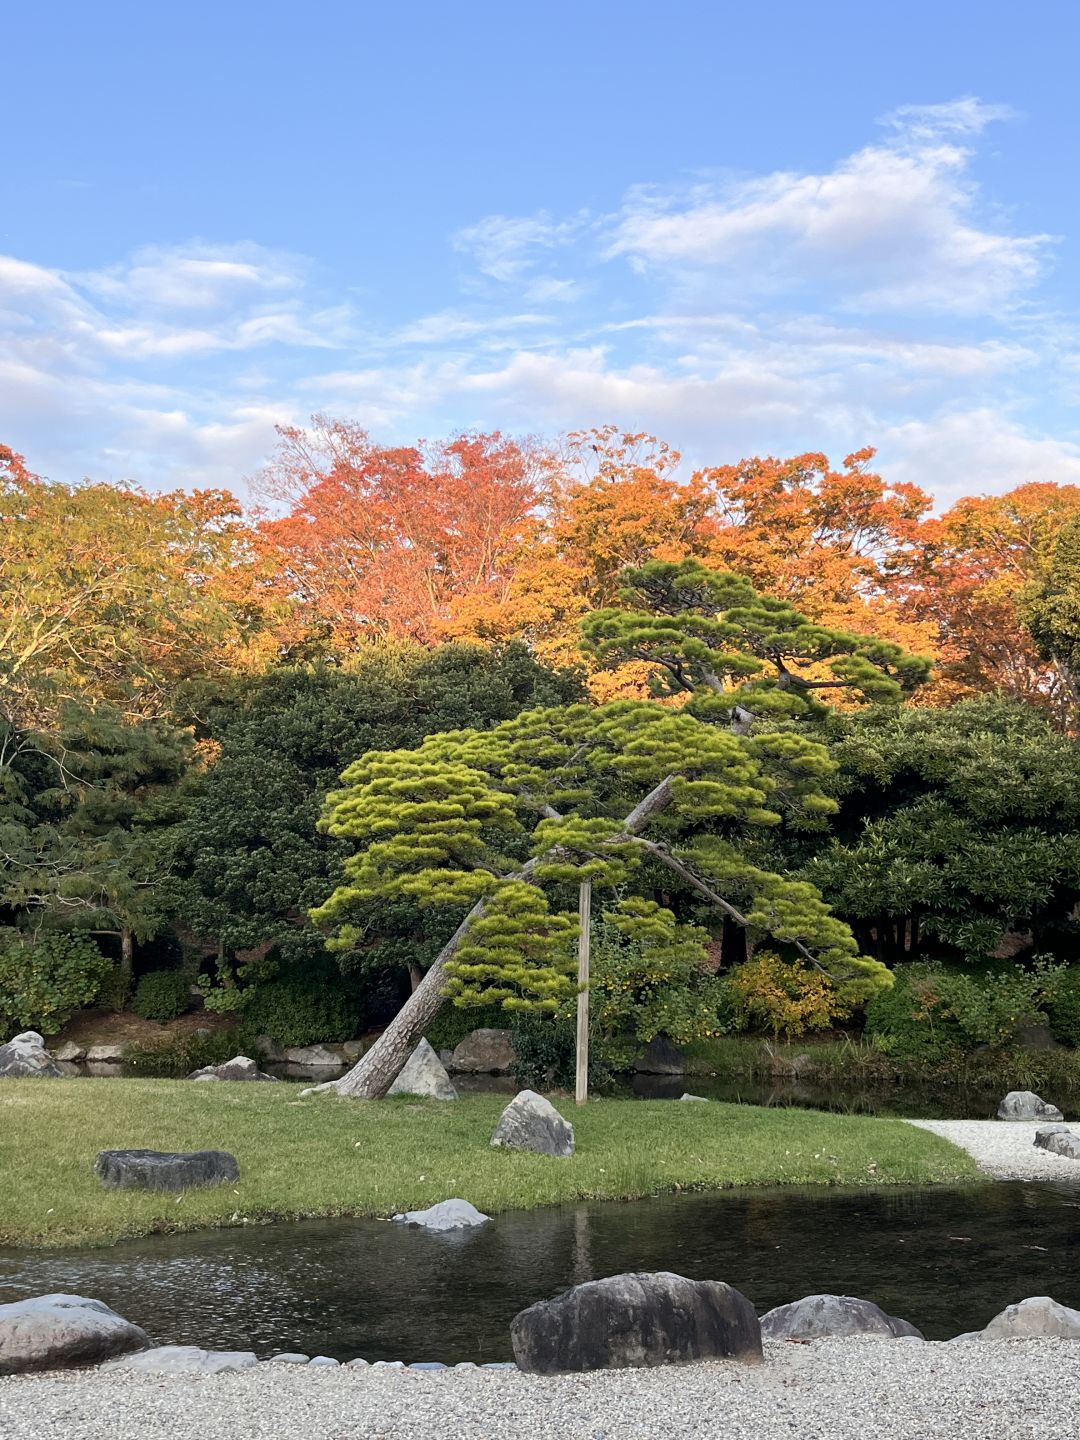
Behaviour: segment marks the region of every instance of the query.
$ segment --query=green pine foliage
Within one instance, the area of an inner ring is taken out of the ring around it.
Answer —
[[[446,965],[445,995],[458,1007],[498,1004],[507,1011],[555,1014],[566,1001],[577,993],[575,943],[580,929],[576,916],[550,912],[544,891],[523,881],[503,881],[488,899],[484,915],[471,924],[468,939]]]

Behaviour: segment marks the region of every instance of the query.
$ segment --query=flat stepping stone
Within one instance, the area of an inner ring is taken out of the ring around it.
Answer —
[[[205,1350],[200,1347],[179,1345],[158,1347],[110,1362],[101,1369],[111,1371],[130,1371],[139,1373],[181,1375],[213,1375],[249,1369],[259,1364],[254,1352]]]
[[[116,1150],[99,1152],[93,1169],[107,1188],[178,1192],[200,1186],[217,1185],[240,1180],[240,1169],[236,1158],[228,1152],[213,1150],[184,1153],[159,1152],[150,1150]]]

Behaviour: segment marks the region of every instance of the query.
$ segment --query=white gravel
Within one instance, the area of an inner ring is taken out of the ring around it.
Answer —
[[[0,1380],[0,1434],[7,1440],[281,1440],[531,1440],[646,1440],[661,1435],[718,1440],[975,1440],[1043,1440],[1077,1434],[1076,1380],[1080,1370],[1080,1343],[1055,1340],[975,1341],[951,1345],[863,1338],[819,1341],[810,1344],[768,1343],[762,1368],[723,1363],[536,1379],[512,1371],[419,1373],[261,1365],[254,1370],[199,1379],[87,1371]]]
[[[1035,1132],[1053,1122],[1044,1121],[948,1120],[912,1120],[908,1123],[942,1136],[966,1151],[985,1172],[998,1179],[1041,1180],[1080,1180],[1080,1162],[1034,1147]]]

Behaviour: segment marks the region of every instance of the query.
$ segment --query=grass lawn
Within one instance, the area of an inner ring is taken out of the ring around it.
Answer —
[[[488,1142],[507,1097],[474,1095],[448,1104],[400,1099],[371,1103],[323,1095],[299,1100],[300,1086],[283,1083],[190,1084],[163,1080],[0,1080],[0,1244],[47,1246],[103,1243],[142,1234],[278,1218],[343,1215],[385,1216],[460,1195],[488,1213],[584,1199],[624,1199],[681,1189],[800,1183],[879,1184],[973,1182],[982,1178],[967,1156],[944,1140],[899,1121],[722,1104],[597,1099],[579,1111],[570,1101],[558,1105],[576,1128],[577,1153],[570,1161],[491,1149]],[[171,1195],[105,1190],[91,1171],[98,1150],[131,1147],[165,1150],[227,1149],[238,1157],[242,1177],[238,1184]]]

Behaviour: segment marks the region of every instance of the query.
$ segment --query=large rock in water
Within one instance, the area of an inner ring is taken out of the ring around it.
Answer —
[[[212,1375],[254,1368],[258,1362],[254,1352],[234,1351],[213,1351],[190,1345],[173,1345],[153,1348],[112,1362],[102,1368],[106,1370],[134,1371],[140,1373],[174,1375]]]
[[[322,1044],[287,1048],[284,1053],[286,1061],[290,1064],[306,1068],[325,1069],[342,1068],[346,1062],[342,1049]]]
[[[224,1151],[210,1150],[188,1153],[172,1153],[147,1150],[100,1151],[94,1163],[95,1172],[107,1188],[179,1192],[193,1187],[215,1185],[238,1180],[240,1176],[239,1165],[234,1156]]]
[[[422,1038],[389,1090],[388,1095],[411,1095],[447,1101],[458,1099],[458,1094],[450,1080],[446,1070],[428,1041]]]
[[[522,1090],[503,1111],[491,1141],[491,1146],[525,1150],[558,1158],[569,1158],[574,1152],[574,1129],[545,1098],[530,1090]]]
[[[1047,1296],[1029,1298],[1009,1306],[992,1320],[978,1335],[985,1339],[1034,1338],[1045,1337],[1080,1340],[1080,1311],[1065,1306]]]
[[[540,1302],[519,1313],[510,1324],[514,1355],[521,1370],[540,1374],[653,1366],[722,1359],[759,1363],[762,1358],[761,1330],[754,1308],[745,1296],[723,1282],[690,1280],[669,1272],[627,1274],[585,1283],[550,1301]]]
[[[1062,1112],[1056,1107],[1044,1101],[1032,1091],[1014,1091],[1008,1093],[999,1105],[997,1116],[998,1120],[1015,1121],[1032,1121],[1036,1120],[1059,1121],[1063,1119]]]
[[[28,1031],[15,1036],[4,1045],[0,1045],[0,1077],[16,1078],[21,1077],[56,1078],[63,1074],[45,1047],[43,1038],[38,1032]]]
[[[149,1339],[142,1329],[126,1320],[100,1301],[75,1295],[49,1294],[0,1306],[0,1375],[98,1362],[149,1345]]]
[[[225,1082],[246,1081],[275,1082],[277,1078],[260,1070],[254,1060],[245,1056],[238,1056],[217,1066],[208,1066],[191,1073],[187,1078],[194,1081],[220,1081]]]
[[[449,1067],[453,1072],[504,1074],[512,1071],[516,1056],[511,1040],[511,1033],[508,1029],[480,1028],[469,1033],[454,1049]]]
[[[418,1226],[432,1231],[445,1232],[479,1227],[490,1222],[490,1217],[479,1211],[467,1201],[456,1198],[440,1202],[425,1210],[396,1214],[393,1221]]]
[[[1069,1159],[1080,1159],[1080,1136],[1064,1125],[1054,1125],[1037,1129],[1034,1139],[1034,1146]]]
[[[761,1334],[768,1339],[810,1340],[827,1337],[845,1337],[861,1335],[877,1335],[889,1338],[909,1337],[919,1339],[925,1338],[919,1330],[908,1322],[888,1315],[873,1302],[855,1297],[826,1294],[816,1294],[772,1309],[761,1318]]]
[[[644,1052],[635,1063],[636,1073],[660,1075],[682,1075],[685,1070],[685,1058],[679,1048],[664,1035],[657,1035],[647,1046]]]

